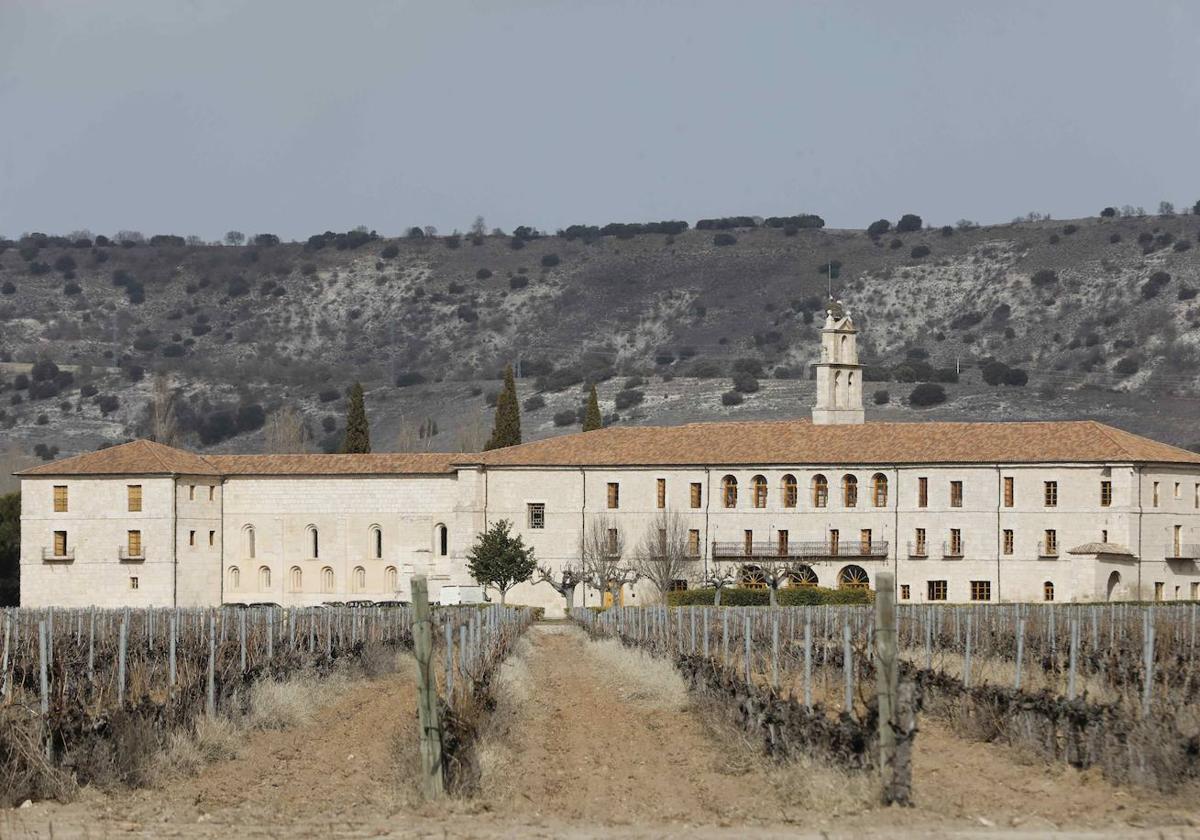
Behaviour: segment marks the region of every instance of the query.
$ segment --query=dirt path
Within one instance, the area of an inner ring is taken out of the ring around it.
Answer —
[[[365,837],[569,837],[688,838],[857,837],[1040,836],[1052,830],[1082,837],[1200,837],[1200,810],[1190,794],[1169,797],[1111,786],[1096,775],[1024,760],[1010,749],[967,741],[934,721],[923,720],[915,763],[916,809],[882,809],[870,804],[872,782],[814,767],[771,765],[728,730],[696,711],[672,667],[611,643],[593,643],[572,626],[537,625],[501,673],[495,719],[479,753],[484,772],[482,790],[473,799],[429,807],[414,799],[410,775],[416,764],[415,696],[409,670],[369,682],[356,682],[303,727],[247,734],[239,757],[211,765],[197,775],[158,789],[108,795],[91,792],[72,804],[44,803],[0,814],[0,838],[119,837]]]

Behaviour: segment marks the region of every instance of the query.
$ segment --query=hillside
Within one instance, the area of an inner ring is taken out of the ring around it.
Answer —
[[[262,417],[284,404],[303,412],[318,447],[335,445],[343,423],[345,386],[356,379],[365,384],[376,449],[476,447],[491,417],[487,402],[504,362],[520,361],[522,400],[541,393],[544,406],[523,412],[526,439],[578,427],[554,425],[554,415],[580,406],[582,382],[598,380],[604,413],[623,423],[806,415],[813,393],[806,366],[815,357],[829,262],[834,264],[833,288],[859,323],[864,358],[885,381],[867,384],[869,409],[890,419],[1094,417],[1183,446],[1200,440],[1190,420],[1196,406],[1200,271],[1197,216],[1181,216],[1033,222],[959,230],[931,229],[872,237],[861,231],[760,227],[567,239],[557,235],[515,242],[511,237],[371,239],[325,245],[187,246],[178,241],[127,247],[27,238],[0,251],[0,422],[13,464],[21,456],[82,451],[144,433],[154,372],[170,374],[185,444],[224,451],[253,451],[263,446]],[[904,404],[915,379],[948,379],[957,365],[960,380],[943,382],[948,402],[925,410]],[[986,385],[980,366],[991,358],[1027,372],[1026,385]],[[739,406],[722,405],[736,363],[759,380]],[[425,442],[415,430],[429,418],[439,433]],[[887,405],[869,405],[876,389],[888,391]]]

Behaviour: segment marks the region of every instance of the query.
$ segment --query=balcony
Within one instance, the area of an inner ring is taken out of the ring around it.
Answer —
[[[1176,544],[1170,550],[1165,559],[1169,561],[1177,560],[1182,561],[1193,561],[1200,560],[1200,544]]]
[[[909,559],[927,559],[928,553],[927,544],[924,542],[913,543],[915,542],[908,542],[908,555]]]
[[[964,558],[964,551],[962,543],[956,545],[946,542],[942,542],[942,559],[947,560],[960,560]]]
[[[43,548],[42,555],[44,562],[73,562],[75,558],[75,552],[73,548],[67,550],[62,554],[58,554],[51,548]]]
[[[1043,541],[1039,543],[1038,558],[1045,560],[1054,560],[1058,558],[1059,554],[1059,548],[1057,542],[1050,543]]]
[[[131,552],[127,546],[119,546],[118,551],[118,557],[120,562],[145,562],[145,554],[144,547],[140,548],[136,553]]]
[[[713,560],[755,559],[792,561],[840,558],[871,558],[884,559],[888,557],[889,541],[873,541],[868,544],[852,541],[841,542],[819,541],[789,541],[785,546],[775,542],[713,542]]]

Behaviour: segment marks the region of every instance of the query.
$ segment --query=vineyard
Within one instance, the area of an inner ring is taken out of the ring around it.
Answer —
[[[25,799],[68,798],[80,784],[141,786],[149,763],[174,732],[189,730],[203,716],[235,719],[246,714],[254,686],[295,676],[319,681],[341,667],[358,667],[369,673],[413,645],[414,611],[408,607],[280,609],[6,610],[0,616],[0,805],[16,804]],[[452,783],[471,772],[470,750],[493,672],[533,616],[529,611],[498,608],[438,607],[429,622],[439,663],[436,685],[445,741],[445,772]]]
[[[919,719],[930,715],[950,724],[960,737],[1021,747],[1044,762],[1099,769],[1109,781],[1171,791],[1200,774],[1200,716],[1194,710],[1199,687],[1196,660],[1198,607],[1193,604],[1149,607],[1126,605],[1061,605],[899,606],[894,627],[899,673],[898,709],[889,718],[898,761],[905,764],[920,747]],[[607,636],[673,660],[693,691],[715,701],[772,756],[812,755],[849,772],[880,773],[880,733],[876,683],[877,616],[871,607],[815,606],[771,608],[655,607],[573,611],[572,617],[594,636]]]

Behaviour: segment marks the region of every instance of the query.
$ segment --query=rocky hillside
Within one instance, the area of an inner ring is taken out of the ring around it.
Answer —
[[[398,239],[330,235],[299,244],[191,246],[169,236],[131,246],[33,236],[0,246],[0,423],[11,457],[66,454],[145,433],[154,373],[169,374],[185,445],[248,452],[263,447],[262,418],[284,405],[305,416],[317,448],[336,445],[343,420],[345,387],[356,379],[366,385],[376,449],[477,446],[503,364],[519,361],[526,438],[572,429],[582,383],[599,380],[602,409],[617,423],[805,415],[813,394],[806,367],[814,358],[828,279],[862,329],[861,346],[877,382],[867,385],[877,416],[974,418],[1095,417],[1184,446],[1200,440],[1191,420],[1197,403],[1198,216],[1179,216],[1031,222],[979,228],[878,233],[765,226],[611,235]],[[940,383],[947,401],[925,409],[909,403],[914,386],[925,379]]]

